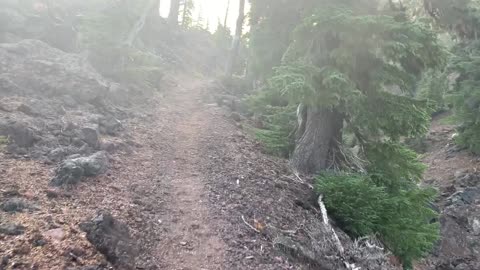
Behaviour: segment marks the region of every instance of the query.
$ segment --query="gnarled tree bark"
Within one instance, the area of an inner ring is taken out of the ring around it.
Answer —
[[[320,108],[306,105],[303,109],[299,107],[299,128],[297,132],[297,139],[295,149],[292,155],[291,160],[292,166],[302,173],[311,174],[330,168],[335,160],[335,155],[338,149],[339,144],[341,141],[341,131],[343,127],[343,115],[334,109]]]

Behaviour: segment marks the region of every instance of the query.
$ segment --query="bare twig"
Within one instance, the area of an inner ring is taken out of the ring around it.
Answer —
[[[244,217],[243,214],[241,217],[243,221],[247,226],[253,230],[258,233],[259,233],[261,232],[247,222]]]

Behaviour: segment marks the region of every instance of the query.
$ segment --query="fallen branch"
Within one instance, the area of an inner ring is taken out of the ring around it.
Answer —
[[[323,197],[324,196],[320,195],[317,202],[319,204],[322,217],[325,229],[332,232],[333,238],[334,241],[338,251],[343,257],[344,251],[344,249],[338,236],[332,226],[330,225],[328,215],[325,204],[323,202]]]
[[[247,222],[244,217],[243,214],[241,217],[243,221],[247,226],[253,230],[258,233],[259,233],[261,232]]]

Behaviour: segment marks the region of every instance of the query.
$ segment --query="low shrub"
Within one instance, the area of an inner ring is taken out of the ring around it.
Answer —
[[[368,175],[342,173],[340,174],[324,174],[319,176],[316,183],[317,191],[323,195],[325,204],[331,216],[337,221],[339,226],[353,237],[358,237],[376,234],[393,253],[402,259],[405,269],[410,269],[413,261],[423,257],[431,251],[439,237],[438,214],[430,207],[430,203],[436,196],[435,190],[416,187],[409,189],[403,189],[393,193],[389,192],[386,188],[380,185]]]

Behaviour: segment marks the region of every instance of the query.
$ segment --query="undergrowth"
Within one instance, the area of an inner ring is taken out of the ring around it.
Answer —
[[[439,233],[438,214],[428,204],[436,197],[436,191],[432,189],[420,188],[403,189],[392,192],[385,186],[378,184],[378,176],[350,173],[340,173],[338,174],[323,174],[318,177],[316,186],[318,192],[324,195],[324,201],[329,213],[347,233],[354,237],[360,237],[370,235],[377,235],[389,249],[402,260],[405,269],[411,269],[413,261],[428,254],[439,239]]]

